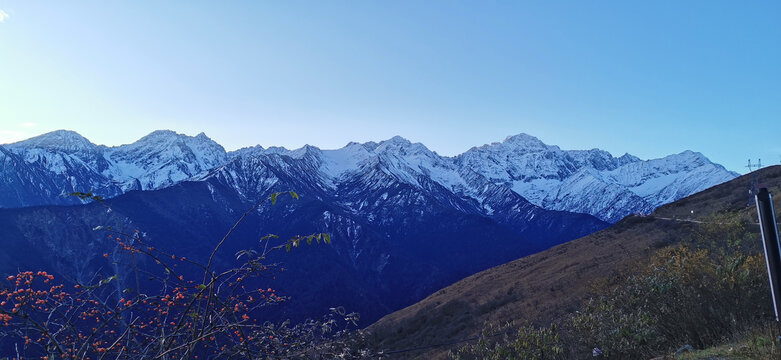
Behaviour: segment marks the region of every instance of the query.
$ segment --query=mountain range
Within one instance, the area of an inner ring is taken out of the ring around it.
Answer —
[[[436,186],[472,204],[460,204],[490,215],[493,211],[493,194],[509,191],[544,209],[590,214],[604,221],[613,223],[630,214],[651,212],[657,207],[731,179],[738,175],[710,161],[700,153],[687,151],[662,158],[645,161],[628,154],[618,157],[600,149],[567,151],[544,143],[532,136],[524,134],[509,137],[502,142],[475,147],[455,157],[440,156],[419,143],[413,143],[398,136],[382,142],[351,143],[338,150],[324,150],[308,145],[294,151],[278,147],[265,148],[258,146],[229,152],[202,133],[192,137],[166,130],[155,131],[132,144],[110,147],[94,144],[75,132],[59,130],[16,143],[0,146],[0,207],[8,208],[41,205],[78,203],[78,199],[61,196],[73,191],[90,191],[107,198],[134,190],[156,190],[188,180],[202,180],[222,171],[231,164],[257,158],[285,157],[298,164],[320,190],[329,191],[367,175],[374,169],[415,187]],[[274,181],[270,178],[258,178],[255,190],[262,191],[263,183],[268,186]],[[236,191],[243,192],[248,184],[237,184]],[[265,162],[273,168],[281,163]]]
[[[647,162],[627,154],[617,158],[602,150],[564,151],[523,133],[452,157],[440,156],[423,145],[398,137],[379,142],[351,143],[338,150],[323,150],[309,145],[295,150],[258,146],[229,152],[203,134],[192,137],[168,131],[156,131],[132,144],[113,147],[96,145],[72,131],[57,131],[17,143],[0,146],[0,245],[9,250],[0,254],[0,273],[7,274],[20,269],[41,268],[84,282],[95,272],[118,276],[118,288],[132,288],[132,274],[111,264],[120,253],[105,231],[92,231],[99,225],[110,225],[115,229],[139,229],[148,242],[200,262],[240,215],[273,192],[295,190],[301,199],[263,205],[247,217],[217,257],[219,267],[233,266],[236,251],[256,247],[260,237],[272,232],[282,237],[323,231],[332,234],[333,246],[298,248],[295,254],[277,254],[268,260],[286,264],[273,286],[293,300],[268,316],[273,319],[301,319],[325,313],[329,307],[342,305],[363,315],[365,325],[390,312],[412,304],[439,289],[476,272],[522,257],[603,229],[627,214],[648,212],[663,204],[737,176],[699,154],[690,151]],[[107,199],[103,204],[82,204],[80,199],[63,194],[90,191]]]

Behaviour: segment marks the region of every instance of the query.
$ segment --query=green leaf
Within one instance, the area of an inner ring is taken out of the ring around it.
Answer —
[[[204,284],[199,284],[198,287],[199,290],[202,290],[206,288],[206,285]]]
[[[115,275],[108,278],[104,279],[99,282],[99,285],[105,285],[109,283],[113,280],[117,279],[117,277],[119,276]]]
[[[280,193],[273,193],[270,195],[270,199],[272,203],[273,206],[276,202],[276,200],[279,194]]]
[[[236,256],[237,260],[241,258],[242,256],[246,255],[251,258],[251,257],[255,257],[257,254],[257,252],[253,250],[249,249],[250,250],[242,250],[236,253]]]
[[[274,239],[278,238],[278,236],[274,234],[268,234],[260,239],[261,242],[270,239]]]
[[[327,244],[329,244],[331,243],[331,239],[330,234],[326,233],[323,233],[324,242]]]
[[[293,199],[294,199],[298,200],[299,198],[298,194],[297,193],[293,191],[289,191],[289,193]]]
[[[287,244],[286,245],[286,252],[289,252],[291,248],[291,244],[289,243]]]

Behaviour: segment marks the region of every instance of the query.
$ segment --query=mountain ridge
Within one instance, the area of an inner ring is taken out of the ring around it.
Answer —
[[[524,133],[509,136],[503,141],[472,148],[456,156],[441,156],[420,143],[414,143],[400,136],[377,142],[351,142],[339,149],[322,149],[309,145],[290,150],[283,147],[248,147],[229,152],[203,133],[192,137],[169,130],[157,130],[130,144],[109,147],[94,144],[76,132],[59,130],[19,142],[0,146],[23,158],[36,174],[50,173],[48,181],[56,185],[9,189],[13,193],[29,193],[31,201],[26,203],[19,195],[15,201],[0,201],[0,207],[74,203],[74,199],[61,198],[62,193],[91,190],[107,198],[129,191],[158,189],[184,181],[203,180],[208,173],[225,165],[237,157],[279,155],[297,159],[307,156],[318,157],[317,170],[332,183],[341,176],[360,173],[360,167],[372,162],[382,163],[382,171],[393,173],[411,183],[422,175],[450,190],[474,197],[481,191],[473,186],[478,183],[483,186],[486,181],[476,181],[471,188],[466,179],[484,178],[495,185],[506,187],[535,205],[548,209],[589,214],[608,222],[614,222],[631,213],[649,213],[658,206],[738,176],[700,154],[688,150],[659,159],[643,160],[628,154],[616,157],[603,150],[561,150],[557,145],[547,145],[535,137]],[[5,168],[0,173],[6,180],[3,186],[8,187],[9,178],[29,177]],[[45,180],[39,179],[36,183],[47,184]]]

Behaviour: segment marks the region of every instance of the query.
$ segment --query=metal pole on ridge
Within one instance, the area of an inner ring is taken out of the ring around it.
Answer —
[[[765,256],[771,292],[774,308],[776,324],[779,325],[779,307],[781,304],[781,244],[779,241],[778,231],[772,199],[772,195],[769,193],[768,189],[763,187],[756,193],[755,197]]]

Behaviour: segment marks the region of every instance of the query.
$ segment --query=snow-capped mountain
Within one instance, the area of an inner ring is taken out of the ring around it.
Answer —
[[[223,164],[228,159],[223,147],[201,133],[194,137],[178,134],[169,130],[159,130],[152,133],[131,144],[108,148],[104,152],[104,156],[111,165],[102,174],[113,180],[122,183],[124,189],[138,189],[142,190],[157,189],[172,185]]]
[[[297,176],[309,179],[301,185],[323,193],[350,193],[349,184],[382,188],[389,179],[439,194],[454,196],[452,205],[462,210],[490,216],[530,215],[527,202],[545,209],[589,214],[609,222],[616,222],[628,214],[649,212],[657,207],[733,178],[737,175],[710,161],[701,154],[688,151],[658,159],[645,161],[628,154],[616,158],[604,150],[562,150],[557,146],[547,145],[535,137],[524,134],[508,137],[505,141],[477,147],[455,157],[440,156],[419,143],[412,143],[398,136],[382,142],[351,143],[340,149],[324,150],[308,145],[299,149],[251,147],[229,153],[202,133],[192,137],[169,131],[156,131],[132,144],[113,147],[97,146],[74,132],[61,130],[1,147],[0,160],[4,165],[0,172],[1,207],[76,203],[74,199],[59,195],[75,191],[92,191],[107,198],[132,190],[160,189],[187,180],[204,180],[211,174],[236,183],[236,191],[262,193],[262,189],[272,186],[278,174],[292,167],[299,167]],[[355,200],[356,212],[371,204]],[[517,208],[514,213],[500,210],[509,206]],[[215,174],[233,168],[234,173]]]
[[[7,194],[1,197],[0,207],[17,207],[52,204],[71,204],[79,202],[74,198],[62,195],[77,191],[91,191],[104,197],[112,197],[131,190],[152,190],[172,185],[224,163],[227,159],[226,152],[221,146],[202,134],[192,137],[170,131],[156,131],[131,144],[112,147],[95,145],[74,131],[59,130],[16,143],[0,146],[0,189]]]
[[[341,192],[352,188],[348,184],[360,189],[386,186],[388,179],[437,192],[438,196],[455,195],[452,205],[462,210],[490,216],[505,216],[507,206],[515,207],[513,214],[535,215],[529,205],[536,205],[545,209],[589,214],[609,222],[615,222],[632,213],[648,213],[660,206],[734,178],[736,174],[710,161],[699,153],[688,151],[658,159],[645,161],[628,154],[618,157],[600,149],[564,151],[557,146],[550,146],[529,135],[522,134],[506,138],[504,142],[471,149],[456,157],[442,157],[419,143],[412,143],[400,136],[381,142],[351,143],[338,150],[323,150],[310,146],[292,150],[277,147],[266,149],[259,147],[243,149],[232,153],[233,158],[286,156],[290,164],[298,162],[308,180],[305,184],[317,184],[320,191]],[[348,197],[357,204],[356,212],[372,204]],[[273,183],[264,175],[259,175],[269,187]],[[286,161],[272,160],[281,164]]]
[[[589,217],[570,214],[573,229],[553,229],[548,226],[562,215],[537,206],[505,186],[496,184],[471,169],[460,167],[450,158],[440,156],[419,143],[413,143],[399,136],[382,142],[352,143],[338,150],[322,150],[309,145],[295,150],[280,148],[263,149],[259,147],[244,149],[231,154],[232,160],[210,172],[192,179],[199,181],[217,181],[234,189],[248,201],[256,201],[279,187],[283,183],[298,191],[335,205],[371,224],[381,226],[392,221],[401,208],[414,209],[421,215],[440,205],[462,213],[488,217],[519,232],[532,231],[542,248],[551,245],[544,240],[560,241],[563,234],[571,230],[580,233],[575,223],[587,222],[589,229],[600,228],[599,222],[586,221]]]
[[[53,204],[70,204],[77,203],[75,198],[62,195],[76,191],[92,191],[105,197],[112,197],[123,193],[123,188],[102,174],[112,165],[103,156],[103,148],[92,143],[75,132],[69,131],[56,131],[20,142],[0,147],[0,187],[2,191],[0,207],[7,208]]]
[[[547,145],[531,135],[522,134],[508,137],[505,141],[471,149],[455,158],[455,162],[484,175],[495,183],[507,186],[533,203],[548,209],[587,213],[609,222],[615,222],[631,213],[648,213],[660,206],[737,177],[736,173],[728,171],[722,166],[711,162],[700,153],[688,151],[658,159],[645,161],[628,154],[616,158],[601,149],[563,151],[557,146]]]

